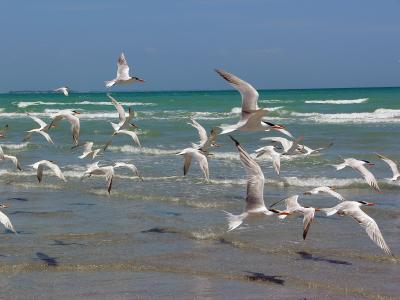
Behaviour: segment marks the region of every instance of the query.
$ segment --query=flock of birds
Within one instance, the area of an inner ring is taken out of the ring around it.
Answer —
[[[314,149],[302,144],[303,136],[295,139],[285,126],[266,122],[263,118],[269,110],[258,107],[258,99],[259,95],[255,88],[245,81],[230,73],[219,69],[217,73],[241,93],[242,101],[241,116],[239,122],[233,125],[222,125],[211,129],[210,134],[195,120],[191,118],[189,124],[197,130],[200,138],[199,143],[195,143],[176,154],[184,157],[184,176],[188,173],[193,158],[197,161],[206,181],[209,182],[208,156],[212,155],[210,148],[219,146],[216,142],[218,135],[241,131],[249,132],[274,130],[289,137],[268,137],[260,139],[272,143],[256,150],[254,154],[249,154],[235,138],[229,135],[236,147],[247,175],[247,192],[244,211],[238,216],[225,211],[228,222],[228,231],[233,230],[241,225],[246,219],[257,216],[269,216],[276,215],[279,219],[283,219],[290,215],[299,214],[303,215],[303,238],[305,240],[315,216],[316,212],[323,212],[328,216],[336,214],[343,216],[349,216],[356,220],[365,230],[371,240],[387,254],[394,256],[386,243],[376,222],[360,208],[364,206],[371,206],[375,204],[364,201],[348,201],[332,187],[321,186],[303,193],[307,195],[314,195],[320,193],[326,193],[336,198],[339,202],[336,206],[329,208],[320,208],[303,206],[298,203],[299,195],[294,195],[286,199],[281,200],[267,207],[264,201],[264,192],[265,178],[260,166],[255,159],[264,155],[270,156],[275,171],[279,176],[280,170],[280,160],[282,156],[299,155],[309,155],[317,153],[333,144],[320,148]],[[79,111],[75,110],[61,110],[50,117],[51,122],[47,123],[35,116],[27,114],[40,126],[28,131],[24,141],[30,140],[34,133],[42,135],[48,143],[53,143],[49,132],[57,126],[58,122],[64,119],[71,124],[72,139],[75,145],[71,148],[83,147],[83,154],[78,157],[94,159],[111,144],[111,140],[102,147],[97,149],[93,149],[93,142],[78,143],[80,130]],[[119,123],[110,123],[114,131],[112,136],[123,134],[130,136],[135,144],[141,147],[139,139],[135,131],[129,129],[139,128],[132,121],[135,116],[134,110],[130,107],[127,114],[123,107],[118,101],[108,94],[119,115]],[[95,175],[105,176],[108,191],[110,195],[115,169],[120,168],[127,168],[136,176],[143,179],[135,165],[122,162],[117,162],[112,165],[99,166],[99,161],[89,165],[83,174],[81,179]],[[343,163],[333,166],[338,170],[349,167],[358,172],[374,190],[381,191],[374,176],[366,167],[374,165],[368,161],[351,158],[345,158]],[[116,78],[104,83],[109,88],[115,85],[145,81],[141,78],[129,75],[129,67],[123,53],[119,57]],[[55,162],[48,160],[41,160],[29,166],[37,171],[37,178],[40,184],[42,180],[44,169],[48,168],[61,180],[66,181],[61,169]],[[388,164],[393,174],[392,180],[400,180],[400,174],[396,162],[378,153],[379,158]],[[11,160],[19,171],[23,169],[15,156],[5,155],[0,145],[0,160]],[[10,220],[4,213],[0,211],[0,222],[9,230],[16,232]],[[69,92],[68,86],[54,90],[68,96]],[[284,209],[279,210],[273,207],[281,203],[285,205]],[[5,136],[6,128],[0,132],[0,138]],[[0,208],[7,208],[7,204],[0,204]]]

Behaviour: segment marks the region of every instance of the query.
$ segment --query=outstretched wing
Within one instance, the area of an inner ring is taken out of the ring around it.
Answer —
[[[124,53],[121,53],[121,54],[118,60],[117,67],[117,79],[120,80],[128,80],[130,76],[129,75],[129,67],[125,58]]]

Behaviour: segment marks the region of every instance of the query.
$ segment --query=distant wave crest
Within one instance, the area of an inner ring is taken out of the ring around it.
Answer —
[[[305,103],[310,104],[359,104],[364,103],[368,101],[368,98],[359,98],[361,99],[343,100],[330,100],[332,99],[324,100],[306,100]]]

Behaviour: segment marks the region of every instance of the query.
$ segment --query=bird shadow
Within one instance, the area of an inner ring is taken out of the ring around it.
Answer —
[[[68,205],[75,206],[87,206],[87,207],[91,206],[95,206],[97,204],[91,203],[81,203],[77,202],[79,203],[72,203]]]
[[[306,260],[310,260],[318,262],[324,262],[333,264],[346,265],[352,265],[352,263],[346,261],[334,259],[330,259],[322,257],[314,256],[310,253],[303,251],[298,251],[300,252],[296,252],[300,257],[302,259]]]
[[[71,242],[73,243],[65,243],[64,241],[60,240],[54,240],[54,243],[53,244],[49,244],[49,245],[54,246],[63,246],[76,245],[83,246],[86,244]]]
[[[29,200],[26,198],[16,197],[12,197],[10,198],[5,199],[8,200],[12,200],[26,202]]]
[[[244,271],[250,275],[245,275],[245,276],[248,280],[253,281],[268,282],[280,285],[284,285],[285,281],[285,280],[279,278],[283,276],[267,275],[266,275],[262,273],[258,272]]]
[[[51,257],[46,254],[41,252],[37,252],[36,255],[39,259],[47,264],[47,266],[51,266],[53,267],[58,266],[58,263],[56,258],[55,257]]]
[[[176,231],[170,230],[160,227],[155,227],[150,229],[142,231],[140,232],[142,233],[177,233]]]

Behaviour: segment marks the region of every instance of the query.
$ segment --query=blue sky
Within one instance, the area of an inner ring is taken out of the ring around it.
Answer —
[[[128,62],[136,75],[147,80],[146,84],[118,87],[112,90],[181,90],[228,89],[228,85],[214,73],[213,68],[223,68],[250,82],[257,88],[299,88],[377,86],[400,86],[400,1],[340,0],[331,1],[313,0],[174,0],[119,1],[87,0],[31,1],[5,0],[1,2],[0,19],[0,34],[2,41],[0,49],[0,93],[12,90],[48,90],[64,84],[75,90],[105,90],[103,82],[113,78],[116,72],[116,60],[121,51],[125,52]]]

